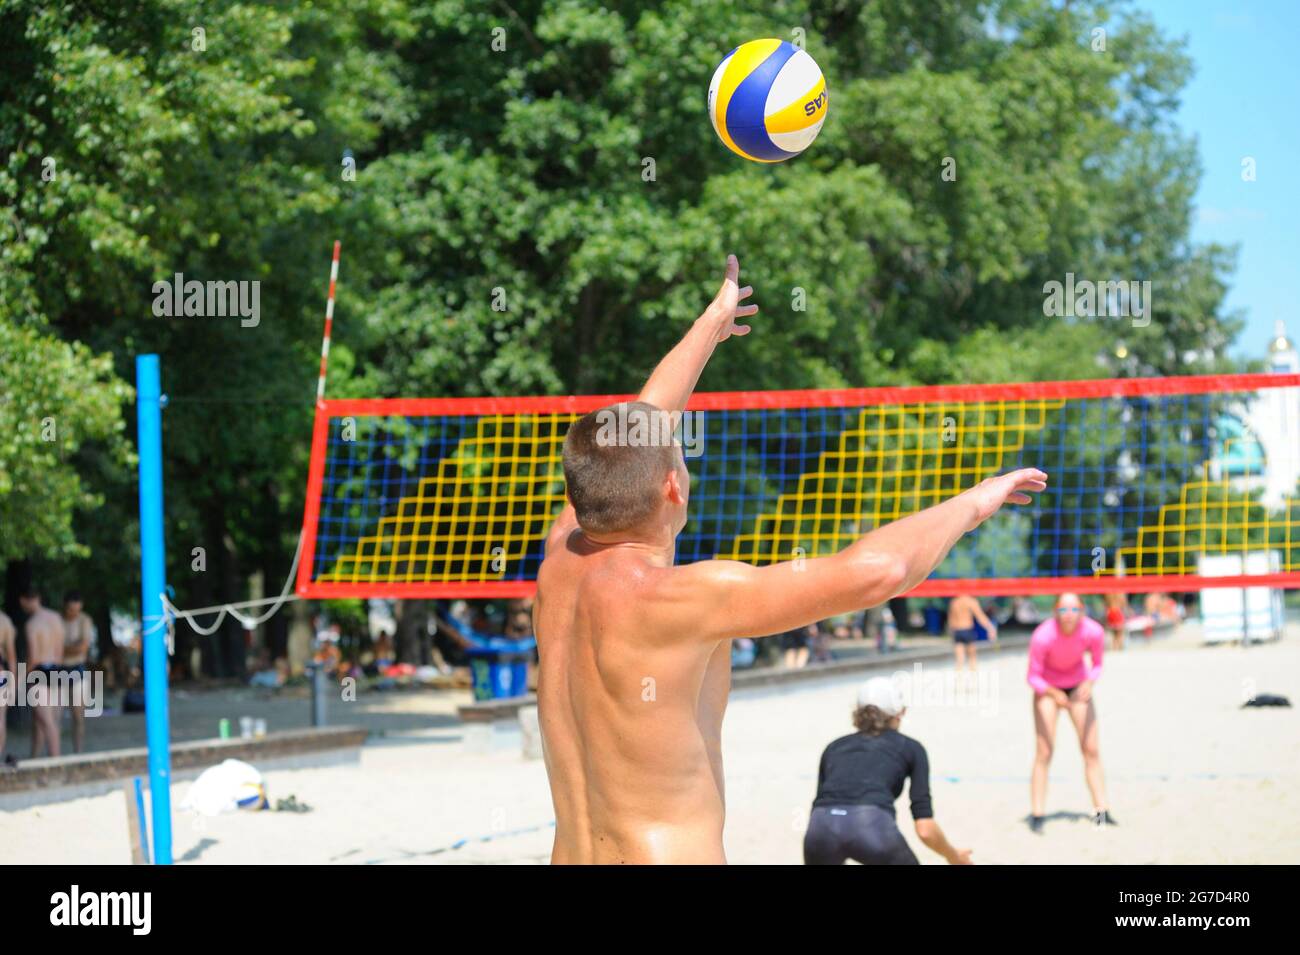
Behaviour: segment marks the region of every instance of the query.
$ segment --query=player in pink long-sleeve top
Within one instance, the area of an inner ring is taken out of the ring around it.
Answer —
[[[1094,805],[1094,823],[1100,826],[1115,824],[1108,810],[1099,747],[1099,727],[1091,689],[1101,673],[1105,634],[1102,625],[1085,615],[1081,600],[1076,594],[1062,594],[1058,599],[1053,617],[1037,626],[1031,638],[1027,679],[1034,692],[1033,711],[1037,742],[1031,781],[1031,831],[1042,832],[1048,772],[1053,751],[1059,711],[1065,709],[1076,729],[1085,765],[1085,775]]]

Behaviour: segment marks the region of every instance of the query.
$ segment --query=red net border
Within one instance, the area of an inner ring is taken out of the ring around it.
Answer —
[[[636,395],[615,395],[362,399],[328,399],[317,401],[304,518],[304,545],[298,569],[296,593],[306,599],[381,598],[504,598],[532,596],[536,590],[536,581],[372,583],[315,582],[310,579],[314,558],[330,418],[348,416],[417,416],[540,413],[585,413]],[[1159,396],[1241,392],[1300,386],[1300,374],[1250,373],[1246,374],[986,384],[695,393],[687,407],[690,411],[851,407],[870,405]],[[1037,594],[1182,592],[1221,587],[1300,588],[1300,570],[1273,574],[1212,577],[1197,575],[1151,575],[1120,577],[929,579],[905,595],[915,597],[1032,595]]]

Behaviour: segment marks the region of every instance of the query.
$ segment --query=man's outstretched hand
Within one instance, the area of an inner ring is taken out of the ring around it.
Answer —
[[[1004,503],[1027,504],[1033,503],[1029,492],[1041,492],[1047,488],[1047,474],[1035,468],[1025,468],[986,479],[964,493],[969,496],[976,509],[975,526],[986,520],[1000,509]]]
[[[757,304],[740,305],[741,301],[749,297],[753,291],[752,286],[738,287],[739,265],[736,255],[728,255],[724,280],[717,294],[702,316],[716,328],[718,343],[733,335],[740,336],[748,334],[751,328],[748,324],[736,324],[736,319],[750,316],[758,312]]]

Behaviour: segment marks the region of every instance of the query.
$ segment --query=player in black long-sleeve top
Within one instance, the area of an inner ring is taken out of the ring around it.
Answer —
[[[898,727],[905,710],[900,692],[890,679],[877,677],[864,683],[859,691],[854,720],[857,732],[833,741],[823,753],[818,775],[818,789],[803,847],[806,864],[843,864],[848,858],[863,864],[919,864],[895,822],[894,802],[901,794],[905,780],[910,780],[909,796],[918,838],[953,864],[969,864],[971,851],[953,849],[934,819],[929,788],[929,766],[925,749],[919,742],[898,732]]]

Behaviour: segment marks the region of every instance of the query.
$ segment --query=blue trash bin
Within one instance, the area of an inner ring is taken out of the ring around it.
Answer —
[[[923,613],[927,632],[934,635],[941,635],[944,631],[944,626],[946,615],[946,610],[932,606],[924,608]]]
[[[520,696],[527,694],[527,671],[536,643],[535,638],[510,639],[502,637],[475,635],[466,651],[470,661],[473,695],[476,702]]]

